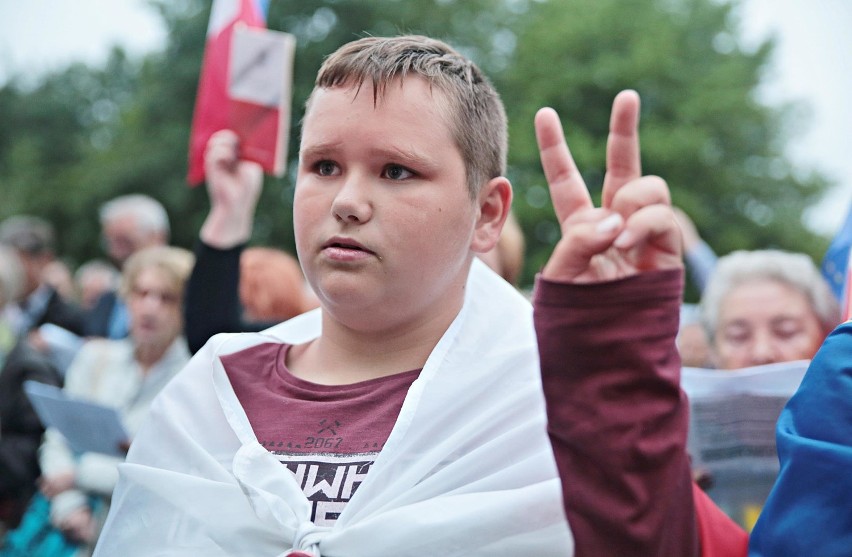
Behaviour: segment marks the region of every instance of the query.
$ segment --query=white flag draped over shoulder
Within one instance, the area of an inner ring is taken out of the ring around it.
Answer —
[[[318,309],[260,333],[217,335],[199,352],[153,404],[150,417],[134,441],[113,498],[113,504],[95,553],[96,557],[200,556],[285,556],[296,550],[323,557],[458,557],[573,556],[573,539],[563,512],[561,486],[546,430],[546,418],[531,306],[523,296],[479,261],[474,259],[464,307],[429,356],[418,379],[411,386],[389,438],[366,477],[332,527],[320,527],[310,521],[310,505],[293,474],[259,443],[221,365],[220,356],[266,342],[304,343],[320,334],[321,317]]]

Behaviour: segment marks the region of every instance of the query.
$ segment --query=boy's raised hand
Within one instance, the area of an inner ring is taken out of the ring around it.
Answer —
[[[562,235],[542,273],[543,278],[560,282],[586,283],[614,280],[647,271],[679,268],[683,266],[681,236],[672,212],[668,187],[660,177],[642,176],[638,133],[639,97],[635,90],[618,93],[614,101],[607,144],[606,168],[601,207],[596,209],[566,144],[558,115],[553,109],[543,108],[536,114],[535,125],[542,163]]]

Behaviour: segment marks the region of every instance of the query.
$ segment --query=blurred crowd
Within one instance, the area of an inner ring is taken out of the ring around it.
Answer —
[[[104,256],[71,268],[56,251],[54,226],[38,216],[17,215],[0,222],[0,506],[0,529],[11,543],[28,520],[49,520],[62,544],[78,555],[91,552],[107,514],[121,456],[74,452],[59,432],[45,428],[24,392],[28,380],[61,387],[70,396],[116,408],[130,437],[138,429],[155,395],[211,336],[220,332],[259,331],[318,306],[293,255],[273,247],[249,246],[258,191],[237,203],[221,192],[210,191],[212,207],[192,251],[169,244],[169,219],[161,203],[143,194],[128,195],[111,200],[100,211]],[[738,251],[719,257],[702,239],[686,213],[675,210],[683,235],[687,271],[702,293],[700,304],[683,304],[678,339],[683,366],[725,371],[812,358],[828,333],[840,323],[839,303],[812,260],[806,255],[775,250]],[[510,216],[498,246],[482,259],[506,280],[517,287],[524,256],[524,237],[516,220]]]
[[[47,500],[52,523],[71,541],[91,548],[106,514],[118,457],[72,454],[59,433],[46,431],[25,396],[23,385],[29,379],[62,387],[71,395],[118,408],[131,434],[138,427],[153,396],[213,334],[220,332],[258,331],[318,306],[293,255],[271,247],[246,247],[250,237],[231,238],[216,232],[214,218],[245,219],[249,232],[256,198],[244,208],[221,203],[212,210],[193,254],[181,247],[169,246],[169,220],[161,204],[144,194],[123,196],[105,204],[100,213],[105,258],[89,261],[72,270],[55,251],[55,232],[50,223],[36,216],[13,216],[0,223],[0,385],[0,479],[0,515],[4,529],[15,529],[35,494]],[[687,269],[704,294],[699,305],[683,304],[678,342],[684,366],[730,370],[813,357],[826,335],[840,322],[839,305],[814,263],[805,255],[774,250],[740,251],[720,257],[703,241],[686,213],[676,212],[683,231]],[[482,258],[516,287],[523,261],[523,236],[515,218],[509,219],[499,246]]]

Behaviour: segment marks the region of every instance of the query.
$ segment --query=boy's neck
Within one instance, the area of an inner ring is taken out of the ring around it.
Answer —
[[[324,314],[322,335],[309,343],[293,346],[288,354],[287,365],[290,372],[297,377],[315,383],[329,385],[340,385],[356,383],[422,368],[432,351],[455,317],[457,311],[451,316],[433,320],[415,327],[399,327],[378,332],[360,332],[347,328]]]

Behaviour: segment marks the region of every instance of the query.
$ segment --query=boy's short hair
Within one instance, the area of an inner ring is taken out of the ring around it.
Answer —
[[[418,35],[406,35],[391,38],[367,37],[345,44],[326,59],[318,73],[314,90],[353,86],[360,90],[365,82],[372,82],[374,104],[378,102],[390,84],[409,75],[422,77],[446,95],[449,101],[449,111],[446,120],[464,160],[470,196],[473,200],[483,184],[491,179],[505,174],[508,135],[505,110],[499,95],[489,80],[474,63],[441,41]],[[306,105],[306,114],[310,109],[312,94]]]

